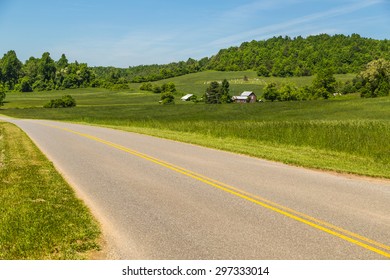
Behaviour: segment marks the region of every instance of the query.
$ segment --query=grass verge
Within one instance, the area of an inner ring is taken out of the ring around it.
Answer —
[[[100,236],[100,230],[98,224],[93,218],[89,211],[75,195],[73,191],[47,159],[21,130],[11,123],[0,122],[0,203],[1,207],[0,226],[0,259],[16,260],[31,259],[86,259],[88,253],[99,249],[98,240]]]
[[[232,152],[270,160],[277,161],[292,165],[318,169],[373,177],[390,178],[390,166],[388,157],[383,161],[373,157],[346,152],[322,148],[315,148],[311,146],[298,146],[274,142],[260,141],[257,139],[249,139],[230,137],[217,137],[212,134],[208,135],[190,132],[184,132],[154,128],[127,126],[121,126],[99,125],[112,128],[154,136],[203,146]]]

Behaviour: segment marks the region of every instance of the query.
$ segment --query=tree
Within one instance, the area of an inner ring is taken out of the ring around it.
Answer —
[[[25,63],[23,66],[22,70],[25,76],[29,78],[32,84],[36,81],[38,74],[39,63],[39,59],[32,57],[30,57]]]
[[[39,62],[38,67],[38,72],[42,81],[46,82],[55,80],[56,69],[56,66],[54,60],[50,57],[50,53],[48,52],[44,52]]]
[[[218,82],[214,81],[210,83],[210,84],[206,90],[204,98],[206,104],[220,104],[221,102],[221,94],[220,85]]]
[[[2,83],[7,86],[8,86],[9,89],[13,89],[15,84],[17,84],[19,78],[21,74],[22,64],[17,57],[15,51],[11,50],[6,53],[1,60],[1,64],[0,66]]]
[[[56,62],[58,63],[56,63],[58,68],[60,69],[64,69],[69,65],[68,60],[65,55],[66,54],[62,54],[61,58]]]
[[[335,93],[336,87],[336,80],[334,76],[333,77],[333,72],[329,67],[325,69],[318,72],[318,73],[313,81],[312,86],[313,92],[315,96],[324,98],[325,99],[330,98],[328,97],[334,93]]]
[[[258,76],[269,77],[270,73],[269,69],[266,67],[267,66],[263,64],[259,66],[257,72],[257,74]]]
[[[225,78],[222,82],[221,89],[220,87],[221,102],[224,103],[230,103],[231,101],[231,97],[229,93],[229,89],[230,85],[228,81]]]
[[[264,99],[269,100],[272,102],[276,100],[280,99],[280,94],[277,89],[276,84],[277,83],[271,82],[265,86],[263,95]]]
[[[361,97],[369,97],[388,96],[390,91],[390,61],[383,59],[379,59],[371,62],[367,64],[366,69],[359,74],[362,80],[362,84],[363,86],[361,92]]]
[[[299,93],[298,89],[296,85],[292,83],[288,83],[286,84],[285,84],[281,87],[279,93],[280,91],[281,100],[286,101],[295,101],[299,99]]]
[[[76,74],[78,78],[79,83],[78,83],[77,87],[84,86],[82,87],[88,86],[93,79],[94,79],[94,75],[93,74],[86,63],[80,63],[76,72]],[[121,80],[122,78],[118,79]],[[126,83],[126,82],[127,81],[123,82]]]
[[[20,86],[19,91],[24,92],[31,92],[33,91],[32,87],[32,83],[30,78],[27,76],[23,77],[20,81],[19,88]]]
[[[3,106],[5,97],[6,97],[5,90],[5,89],[0,83],[0,106]]]

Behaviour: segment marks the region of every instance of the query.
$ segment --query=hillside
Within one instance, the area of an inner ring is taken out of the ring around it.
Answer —
[[[358,73],[371,61],[382,58],[390,61],[390,41],[364,38],[356,34],[350,36],[340,35],[332,36],[323,34],[305,38],[275,37],[267,40],[246,42],[237,47],[232,47],[220,50],[216,55],[198,60],[189,58],[186,62],[182,61],[161,65],[142,65],[128,68],[102,67],[90,67],[85,63],[69,62],[64,53],[57,62],[50,57],[50,53],[46,52],[39,58],[31,57],[24,63],[19,60],[15,51],[8,51],[0,60],[0,83],[8,90],[12,90],[24,92],[71,88],[98,87],[113,89],[129,89],[129,83],[136,83],[150,81],[156,81],[180,76],[191,73],[199,73],[207,70],[226,71],[255,71],[258,76],[289,77],[311,76],[324,69],[330,70],[335,74]]]
[[[127,69],[116,70],[119,75],[133,82],[153,81],[206,70],[229,71],[237,71],[254,70],[261,76],[289,77],[294,76],[311,76],[323,67],[332,68],[333,72],[337,74],[356,73],[362,70],[367,63],[378,58],[390,59],[390,41],[364,38],[356,34],[350,36],[340,35],[332,36],[325,34],[304,38],[299,36],[295,38],[285,37],[274,37],[267,40],[246,42],[237,47],[232,47],[220,50],[216,55],[199,60],[189,59],[185,62],[172,63],[165,65],[155,65],[131,67]],[[106,77],[107,73],[100,68],[101,77]],[[105,69],[109,72],[114,69]]]
[[[362,66],[375,59],[381,58],[390,59],[390,41],[386,40],[381,41],[367,38],[363,38],[356,34],[351,36],[339,35],[330,36],[326,34],[316,36],[310,36],[305,39],[299,36],[293,39],[289,37],[275,37],[265,41],[253,41],[248,43],[244,43],[240,46],[222,50],[215,56],[211,58],[208,67],[217,70],[245,70],[249,69],[258,70],[260,75],[268,76],[269,75],[281,77],[292,76],[308,76],[314,74],[322,67],[331,68],[336,73],[340,74],[349,73],[355,73],[362,70]]]

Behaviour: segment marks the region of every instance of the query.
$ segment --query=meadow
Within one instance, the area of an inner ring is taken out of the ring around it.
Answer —
[[[279,83],[293,82],[300,86],[309,85],[313,77],[287,78],[259,78],[254,71],[230,72],[209,71],[169,79],[155,83],[160,84],[170,81],[174,82],[178,91],[175,105],[162,106],[158,104],[159,94],[138,91],[139,84],[131,84],[132,89],[124,91],[113,91],[102,89],[84,89],[22,94],[12,93],[7,95],[7,102],[0,113],[10,116],[24,118],[38,118],[78,122],[99,125],[192,143],[306,167],[379,177],[390,178],[390,103],[390,98],[362,99],[356,94],[321,100],[293,102],[267,102],[252,104],[221,104],[217,105],[187,102],[181,102],[179,97],[187,93],[202,94],[210,81],[228,79],[232,96],[248,89],[260,95],[265,84],[272,81]],[[43,103],[66,94],[70,94],[77,100],[77,107],[62,109],[42,109]],[[355,75],[335,75],[338,81],[351,80]]]

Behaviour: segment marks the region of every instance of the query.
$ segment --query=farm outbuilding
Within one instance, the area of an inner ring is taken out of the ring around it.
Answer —
[[[255,92],[249,91],[245,91],[239,96],[233,96],[232,98],[233,102],[240,103],[255,103],[257,100],[257,96],[253,93]]]
[[[192,94],[188,94],[182,97],[181,98],[182,101],[190,101],[191,99],[194,95]]]

